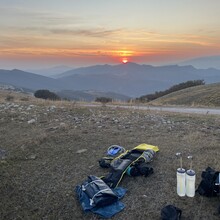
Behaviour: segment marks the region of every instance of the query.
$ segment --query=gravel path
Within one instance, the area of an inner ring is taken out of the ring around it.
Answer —
[[[182,107],[161,107],[151,106],[131,105],[113,105],[107,104],[106,106],[114,108],[120,107],[121,108],[131,109],[148,110],[162,111],[169,112],[185,113],[196,114],[201,114],[208,115],[206,114],[213,115],[220,115],[220,109],[218,108],[200,108]],[[98,104],[79,104],[81,105],[91,107],[100,107],[100,105]]]
[[[122,106],[120,107],[131,108],[145,110],[149,109],[148,110],[165,111],[173,112],[186,113],[204,114],[206,115],[208,114],[215,115],[220,115],[220,109],[204,108],[198,108],[180,107],[162,107],[144,106]]]

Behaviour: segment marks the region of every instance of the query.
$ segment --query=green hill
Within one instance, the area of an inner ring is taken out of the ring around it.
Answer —
[[[150,104],[155,105],[176,105],[197,106],[205,106],[216,107],[220,107],[220,83],[216,83],[214,84],[204,85],[192,87],[174,92],[169,94],[150,102]]]

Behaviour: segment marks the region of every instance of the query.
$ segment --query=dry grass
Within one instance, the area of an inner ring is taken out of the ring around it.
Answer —
[[[166,95],[151,102],[150,103],[150,104],[155,105],[174,105],[195,106],[201,106],[201,107],[205,106],[216,107],[220,107],[220,83],[216,83],[216,84],[205,85],[193,87],[185,89]]]
[[[218,198],[204,198],[198,195],[193,198],[179,198],[176,193],[176,170],[178,163],[174,154],[179,151],[183,152],[184,158],[184,167],[188,168],[187,156],[190,152],[194,157],[194,168],[197,174],[196,187],[201,179],[200,174],[208,165],[219,170],[220,166],[220,152],[219,148],[220,126],[220,118],[216,116],[187,115],[170,113],[157,113],[150,111],[127,110],[118,108],[82,108],[70,102],[55,102],[41,101],[29,96],[29,101],[22,101],[14,94],[15,98],[13,102],[17,102],[22,109],[14,108],[4,109],[0,107],[0,149],[6,150],[6,158],[0,161],[0,177],[1,181],[0,190],[1,199],[0,204],[0,219],[99,219],[96,215],[83,213],[73,189],[90,175],[101,176],[109,171],[98,167],[98,159],[105,155],[106,149],[113,144],[123,145],[127,149],[131,149],[141,143],[147,143],[159,146],[160,150],[155,159],[151,164],[155,172],[152,176],[146,178],[142,177],[125,177],[121,183],[128,191],[123,199],[126,209],[112,218],[121,220],[146,219],[160,219],[160,211],[166,204],[172,204],[182,209],[183,213],[183,219],[209,219],[216,220],[220,218],[216,213],[220,202]],[[34,117],[37,121],[31,125],[26,122]],[[80,149],[88,149],[83,154],[76,153]],[[30,110],[26,110],[30,104],[36,105]],[[0,105],[5,104],[5,100],[2,96]],[[51,105],[56,105],[56,109],[50,109]]]

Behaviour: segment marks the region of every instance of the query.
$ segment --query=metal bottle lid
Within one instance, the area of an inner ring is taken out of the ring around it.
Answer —
[[[183,168],[178,168],[177,171],[179,173],[185,173],[185,169]]]
[[[186,174],[190,176],[194,176],[195,175],[195,171],[190,169],[191,170],[187,170],[186,173]]]

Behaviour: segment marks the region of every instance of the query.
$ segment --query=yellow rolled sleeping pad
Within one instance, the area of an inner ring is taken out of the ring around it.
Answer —
[[[139,145],[132,149],[143,150],[141,151],[150,150],[148,149],[155,151],[153,152],[158,152],[159,150],[160,149],[156,146],[143,143]]]

